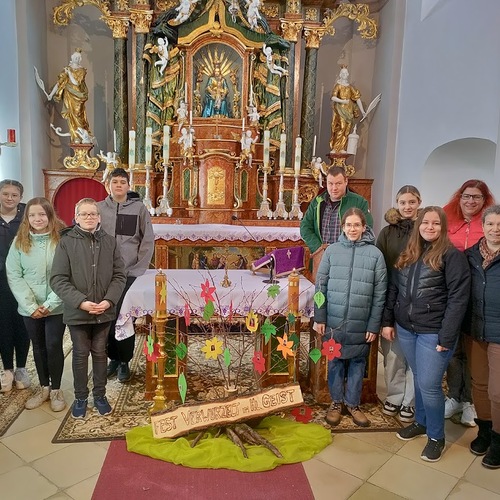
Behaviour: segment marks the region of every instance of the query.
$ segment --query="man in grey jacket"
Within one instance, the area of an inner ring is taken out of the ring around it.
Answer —
[[[109,175],[109,189],[110,195],[104,200],[98,203],[99,210],[101,215],[101,226],[104,231],[115,237],[123,259],[127,275],[126,285],[120,300],[117,305],[117,312],[119,313],[126,293],[137,277],[142,275],[148,269],[154,250],[154,236],[150,216],[146,208],[140,199],[129,195],[130,186],[127,172],[121,168],[117,168]],[[128,382],[131,377],[129,363],[133,356],[135,340],[135,336],[119,341],[115,338],[115,322],[113,322],[108,335],[108,356],[110,360],[108,366],[108,377],[113,376],[116,372],[119,382]]]

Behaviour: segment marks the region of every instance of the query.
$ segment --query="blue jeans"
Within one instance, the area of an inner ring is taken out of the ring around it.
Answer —
[[[362,356],[349,359],[342,359],[336,358],[328,362],[328,384],[331,397],[333,402],[338,403],[344,402],[348,407],[355,407],[360,404],[363,381],[366,363],[366,357]]]
[[[415,419],[418,424],[426,427],[428,438],[439,439],[444,439],[444,396],[442,388],[443,376],[455,349],[439,352],[435,350],[438,343],[438,334],[426,334],[413,333],[405,329],[398,324],[397,329],[401,347],[414,375],[415,397]]]
[[[73,359],[72,363],[74,383],[74,391],[76,399],[87,400],[89,392],[88,385],[88,358],[90,353],[92,358],[93,392],[94,398],[104,396],[106,392],[107,372],[107,356],[106,349],[108,332],[111,322],[96,324],[91,324],[69,325],[70,332],[73,345]]]

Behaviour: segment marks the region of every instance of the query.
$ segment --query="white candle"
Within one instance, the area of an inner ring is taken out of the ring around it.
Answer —
[[[192,110],[190,110],[189,113],[189,124],[192,125]]]
[[[243,116],[242,121],[242,131],[246,130],[245,129],[245,119]]]
[[[283,133],[280,136],[280,146],[279,167],[282,172],[285,168],[286,158],[286,135],[287,134]]]
[[[150,127],[146,127],[146,131],[145,150],[145,161],[146,165],[151,165],[152,151],[152,128]]]
[[[301,137],[297,137],[296,139],[295,148],[295,166],[294,164],[295,175],[300,175],[301,165],[301,147],[302,141]]]
[[[169,158],[170,132],[170,128],[168,125],[164,125],[163,130],[163,162],[165,166],[167,165]]]
[[[188,89],[187,80],[185,83],[185,97],[184,95],[186,106],[188,102],[187,97],[188,93]]]
[[[113,130],[113,151],[116,152],[117,150],[117,145],[116,134],[116,130]]]
[[[315,157],[316,149],[317,137],[318,136],[314,135],[313,145],[313,149],[312,156]]]
[[[129,169],[133,169],[135,166],[135,147],[136,133],[134,130],[130,130],[129,133],[129,152],[128,157]]]
[[[270,148],[270,131],[265,129],[264,134],[264,166],[268,166],[269,162]]]

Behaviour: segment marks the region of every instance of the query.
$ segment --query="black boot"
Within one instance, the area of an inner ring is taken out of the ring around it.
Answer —
[[[476,438],[470,443],[470,451],[474,454],[479,456],[486,454],[491,442],[491,434],[492,424],[491,420],[483,420],[476,418],[475,421],[478,426],[478,434]]]
[[[492,430],[491,433],[491,443],[489,448],[486,454],[482,460],[482,465],[487,468],[492,469],[496,469],[500,468],[500,434]]]

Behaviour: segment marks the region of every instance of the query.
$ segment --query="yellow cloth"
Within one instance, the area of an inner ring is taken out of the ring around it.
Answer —
[[[137,427],[126,433],[127,450],[157,459],[192,468],[223,468],[247,472],[259,472],[273,469],[279,465],[305,461],[311,458],[332,442],[331,432],[320,425],[311,423],[305,424],[272,416],[264,419],[256,428],[260,434],[277,447],[284,457],[280,459],[263,446],[245,445],[249,458],[244,458],[240,448],[232,443],[224,434],[215,439],[213,431],[208,432],[198,443],[195,447],[191,449],[190,444],[197,434],[193,434],[175,439],[157,439],[153,438],[151,426]]]

